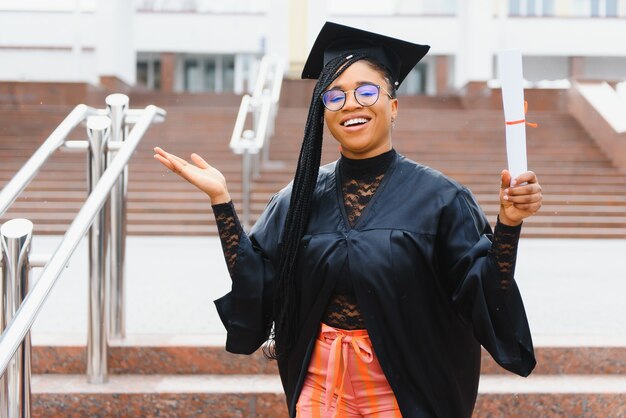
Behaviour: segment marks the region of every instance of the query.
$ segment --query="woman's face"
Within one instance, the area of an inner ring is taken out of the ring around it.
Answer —
[[[391,149],[391,129],[392,121],[397,115],[397,99],[390,98],[384,89],[380,89],[379,97],[376,103],[370,107],[363,106],[356,101],[353,90],[363,84],[368,83],[379,85],[389,91],[388,84],[381,72],[371,67],[369,63],[362,61],[357,61],[349,67],[327,88],[347,91],[345,105],[338,111],[330,111],[326,108],[324,115],[326,125],[335,139],[341,144],[342,154],[349,158],[360,159],[376,156]],[[354,124],[346,123],[356,118],[366,122]]]

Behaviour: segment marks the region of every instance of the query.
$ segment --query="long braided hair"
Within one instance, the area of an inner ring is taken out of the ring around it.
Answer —
[[[269,338],[263,349],[265,356],[271,359],[277,359],[289,353],[294,346],[299,333],[298,326],[298,317],[299,301],[294,280],[299,244],[308,224],[312,197],[317,181],[321,158],[324,117],[324,109],[321,96],[331,83],[355,62],[364,59],[375,68],[382,71],[388,79],[389,71],[365,53],[343,54],[331,60],[324,66],[313,91],[296,172],[293,182],[289,208],[283,231],[282,247],[280,252],[278,277],[274,289],[274,325]],[[390,82],[391,88],[395,92],[394,86]]]

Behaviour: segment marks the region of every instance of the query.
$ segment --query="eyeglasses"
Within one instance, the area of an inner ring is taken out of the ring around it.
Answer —
[[[368,83],[359,86],[356,89],[343,91],[337,88],[325,91],[321,96],[322,101],[327,110],[338,111],[342,109],[346,102],[347,93],[353,90],[355,99],[361,106],[368,107],[374,105],[377,101],[379,97],[381,88],[392,100],[393,98],[389,92],[383,86]]]

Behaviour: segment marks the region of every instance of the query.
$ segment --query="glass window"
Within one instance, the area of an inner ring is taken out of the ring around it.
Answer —
[[[203,91],[216,91],[216,59],[213,57],[206,59],[204,69],[204,74],[203,87],[204,85]]]
[[[152,88],[159,90],[161,89],[161,64],[160,60],[158,60],[153,62],[153,84]]]
[[[589,12],[587,0],[572,0],[571,7],[571,12],[572,16],[577,17],[589,16]]]
[[[144,86],[148,86],[148,63],[146,62],[137,62],[136,74],[137,84]]]
[[[596,17],[600,16],[600,0],[591,0],[591,15],[592,17]]]
[[[543,16],[555,16],[555,7],[554,0],[543,0],[542,10],[541,11]]]
[[[555,5],[554,4],[554,0],[509,0],[509,15],[514,16],[554,16]]]
[[[190,92],[198,92],[202,90],[201,74],[198,61],[195,59],[186,59],[184,65],[184,90]]]
[[[233,92],[235,85],[235,55],[196,55],[190,56],[185,60],[184,71],[184,87],[185,91],[194,92]]]
[[[457,0],[424,0],[424,14],[447,15],[457,15]]]
[[[424,94],[426,90],[426,75],[427,65],[424,63],[418,63],[416,67],[409,73],[398,90],[398,95],[409,95]]]
[[[520,0],[510,0],[509,5],[509,15],[516,16],[517,16],[521,15],[520,2]]]
[[[222,91],[227,92],[234,92],[235,64],[235,57],[231,55],[227,55],[223,57],[222,64],[223,73],[222,82]]]
[[[606,0],[606,16],[609,17],[617,17],[618,15],[618,4],[617,0]]]

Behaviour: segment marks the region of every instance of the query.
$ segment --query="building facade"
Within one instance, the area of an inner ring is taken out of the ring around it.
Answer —
[[[101,77],[114,76],[127,83],[149,89],[178,92],[243,92],[250,89],[260,58],[267,53],[286,57],[288,77],[297,78],[312,43],[324,22],[329,20],[431,45],[431,52],[410,75],[400,91],[405,94],[444,94],[458,91],[471,81],[486,81],[496,77],[495,55],[499,49],[520,49],[524,57],[524,75],[530,81],[569,79],[605,79],[617,81],[626,79],[626,44],[620,40],[626,39],[626,0],[392,0],[384,2],[373,0],[314,1],[309,0],[48,0],[3,0],[0,4],[0,81],[85,82],[98,85]]]

